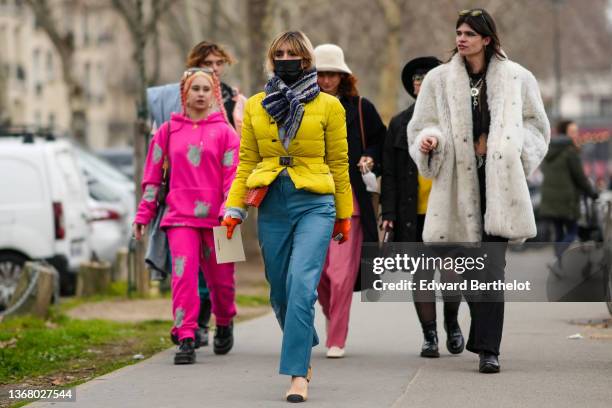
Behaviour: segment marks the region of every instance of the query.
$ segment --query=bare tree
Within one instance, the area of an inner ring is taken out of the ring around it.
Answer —
[[[378,2],[383,11],[384,19],[387,30],[386,42],[384,45],[383,57],[386,63],[380,67],[380,81],[378,101],[379,101],[379,112],[384,119],[389,120],[397,109],[397,99],[398,93],[397,78],[399,77],[400,53],[401,17],[401,0],[379,0]]]
[[[157,82],[160,70],[160,56],[158,27],[161,16],[172,4],[172,0],[150,0],[151,11],[149,18],[139,23],[138,19],[139,7],[139,0],[112,0],[113,7],[125,21],[135,48],[134,58],[137,62],[139,58],[139,51],[138,47],[143,47],[143,51],[147,49],[148,37],[152,37],[152,50],[153,56],[152,60],[153,68],[150,75],[145,72],[145,76],[146,84],[151,84]]]
[[[86,144],[86,128],[87,124],[85,95],[82,85],[76,76],[74,70],[74,61],[75,48],[72,30],[69,27],[67,32],[60,32],[59,26],[55,20],[47,0],[26,0],[27,4],[33,12],[39,27],[46,33],[54,47],[60,59],[63,80],[68,90],[68,102],[70,109],[70,128],[75,138],[83,144]]]
[[[269,3],[272,0],[251,0],[247,2],[246,16],[247,20],[247,29],[249,33],[247,51],[244,56],[246,61],[247,66],[251,67],[250,69],[253,76],[246,91],[254,94],[255,90],[262,89],[264,84],[265,78],[263,74],[264,53],[266,48],[267,36],[266,23],[268,23]]]
[[[0,56],[0,128],[9,124],[10,122],[10,118],[8,110],[8,102],[7,98],[8,88],[8,65],[4,64],[2,59]]]

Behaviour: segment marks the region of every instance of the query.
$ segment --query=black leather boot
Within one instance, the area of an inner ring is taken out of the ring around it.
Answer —
[[[464,350],[465,344],[464,338],[461,331],[460,327],[457,321],[455,321],[448,324],[445,321],[445,329],[447,336],[446,344],[448,351],[452,354],[460,354]]]
[[[191,364],[195,363],[195,342],[193,338],[188,338],[181,341],[177,351],[174,358],[174,364],[179,365],[187,364]]]
[[[228,353],[232,349],[233,345],[233,321],[227,326],[221,326],[217,325],[216,327],[214,339],[214,353],[218,355],[223,355]]]
[[[197,347],[204,346],[208,346],[209,342],[209,323],[211,315],[211,302],[209,297],[205,299],[201,300],[200,306],[200,310],[198,318],[198,328],[197,332],[199,336],[199,344],[197,344]]]
[[[435,327],[435,322],[432,324],[424,325],[424,331],[423,329],[424,336],[424,340],[421,351],[421,357],[434,358],[440,357],[438,345],[438,340],[437,331]]]
[[[480,359],[479,366],[479,373],[499,373],[500,369],[498,358],[495,354],[486,352],[480,352],[479,355]]]

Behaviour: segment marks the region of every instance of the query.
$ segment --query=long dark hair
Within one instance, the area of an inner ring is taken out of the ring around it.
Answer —
[[[456,30],[465,23],[477,33],[483,37],[488,37],[492,40],[485,47],[485,60],[487,64],[494,55],[501,61],[507,58],[501,50],[501,43],[497,31],[495,22],[490,14],[485,10],[481,8],[475,8],[464,14],[460,14],[456,23]],[[453,51],[454,56],[458,51],[456,46]],[[471,14],[475,12],[481,12],[475,16]]]

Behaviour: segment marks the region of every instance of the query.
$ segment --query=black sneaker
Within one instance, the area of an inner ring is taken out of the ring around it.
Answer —
[[[223,355],[228,353],[232,349],[233,345],[233,321],[227,326],[221,326],[217,325],[216,327],[214,339],[214,353],[218,355]]]
[[[190,338],[185,338],[187,339],[182,340],[175,355],[174,360],[174,364],[176,365],[191,364],[195,363],[196,356],[195,353],[195,348],[194,339]]]
[[[200,333],[200,330],[196,330],[195,335],[195,341],[194,345],[195,349],[199,349],[203,344],[204,346],[208,345],[208,328],[206,328],[205,337],[202,337],[202,333]],[[178,346],[180,343],[177,335],[173,333],[170,334],[170,335],[172,343]],[[204,340],[202,339],[205,339],[205,343],[204,345]]]

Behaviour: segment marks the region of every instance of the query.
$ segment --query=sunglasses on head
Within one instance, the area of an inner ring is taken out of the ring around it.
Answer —
[[[461,17],[470,16],[474,17],[481,16],[485,24],[488,28],[490,28],[488,23],[484,16],[483,11],[482,9],[466,9],[461,11],[457,14]]]
[[[202,72],[211,75],[215,72],[210,68],[193,67],[188,69],[184,71],[183,75],[183,79],[185,79],[198,72]]]

